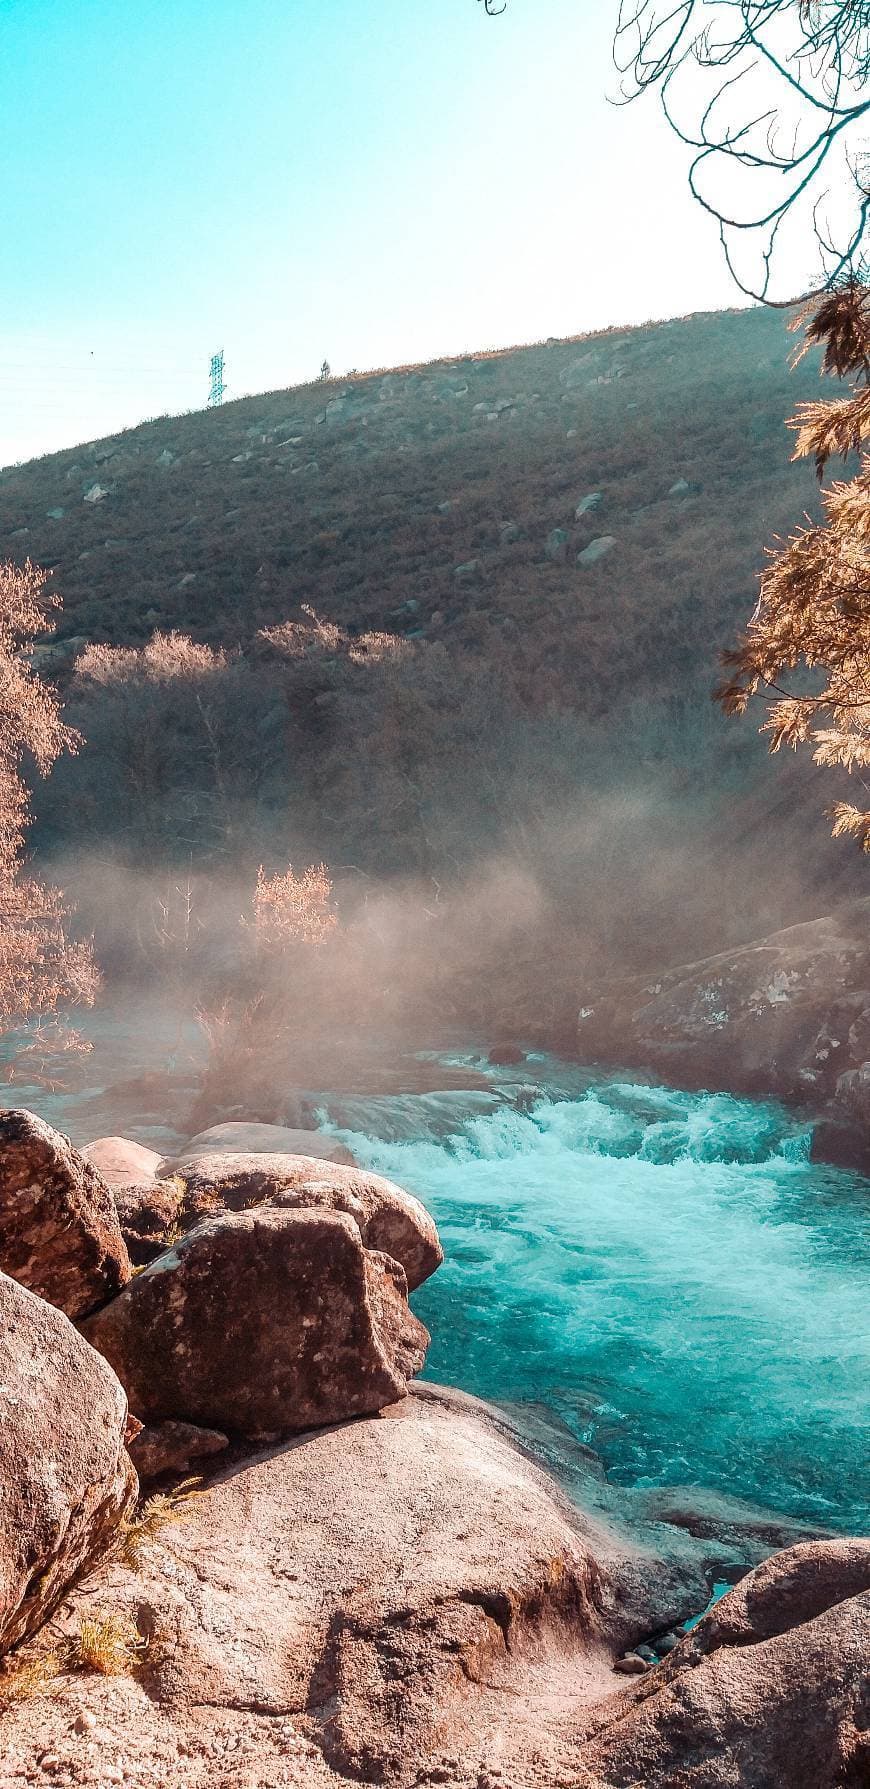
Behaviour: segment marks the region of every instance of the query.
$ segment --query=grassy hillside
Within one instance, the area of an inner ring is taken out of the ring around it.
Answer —
[[[801,396],[818,393],[817,365],[788,371],[789,336],[777,312],[710,315],[273,393],[140,428],[0,474],[0,555],[51,564],[65,605],[57,643],[43,653],[89,743],[40,796],[37,839],[44,853],[78,856],[71,874],[110,956],[118,944],[117,884],[91,868],[157,876],[183,862],[244,880],[256,862],[327,858],[357,901],[409,877],[425,903],[461,887],[469,944],[451,940],[459,980],[479,973],[482,935],[508,937],[527,977],[564,974],[563,964],[641,966],[714,948],[815,911],[862,880],[854,850],[831,845],[822,811],[832,786],[802,761],[770,764],[750,722],[724,722],[708,700],[719,653],[749,612],[764,545],[818,505],[811,469],[792,465],[785,419]],[[203,649],[198,653],[150,640],[155,631],[181,630]]]

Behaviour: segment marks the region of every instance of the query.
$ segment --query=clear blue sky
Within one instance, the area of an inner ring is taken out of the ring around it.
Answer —
[[[477,0],[81,0],[0,0],[0,221],[5,252],[0,307],[0,464],[205,402],[209,354],[224,346],[230,396],[312,378],[325,356],[337,373],[735,302],[713,230],[685,193],[685,152],[671,139],[654,101],[614,110],[610,41],[616,0],[510,0],[503,16],[489,19]]]

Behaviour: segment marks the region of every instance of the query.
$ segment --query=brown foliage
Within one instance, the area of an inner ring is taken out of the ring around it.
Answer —
[[[52,630],[51,610],[58,606],[57,599],[46,595],[44,575],[28,561],[23,567],[0,564],[0,1023],[54,1013],[61,1004],[90,1003],[94,996],[95,970],[89,945],[69,941],[64,925],[68,916],[59,890],[44,886],[23,870],[25,831],[28,821],[28,796],[22,773],[24,756],[29,755],[41,775],[46,775],[62,751],[76,751],[79,736],[63,725],[56,693],[38,677],[27,656],[36,636]]]
[[[728,713],[744,713],[751,696],[761,692],[770,697],[770,710],[762,729],[770,735],[771,751],[810,743],[816,763],[858,774],[870,761],[870,459],[865,453],[852,480],[835,482],[823,495],[824,521],[820,526],[802,528],[774,552],[761,578],[759,598],[749,624],[736,649],[723,656],[735,675],[716,692]],[[848,399],[801,404],[791,425],[797,430],[795,457],[814,456],[820,478],[831,455],[859,450],[870,433],[870,291],[851,278],[801,317],[809,343],[824,345],[823,368],[854,380]],[[839,801],[832,809],[834,835],[854,835],[870,853],[870,811]],[[822,681],[821,690],[809,691],[799,686],[804,671]],[[788,687],[788,677],[797,677],[798,688]]]

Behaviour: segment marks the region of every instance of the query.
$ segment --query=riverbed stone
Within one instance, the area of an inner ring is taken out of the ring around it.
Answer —
[[[353,1164],[353,1156],[338,1139],[318,1131],[258,1122],[234,1121],[214,1125],[190,1138],[179,1150],[175,1157],[164,1159],[157,1171],[161,1175],[174,1173],[179,1162],[189,1162],[193,1157],[202,1155],[257,1154],[285,1154],[310,1156],[347,1164]]]
[[[153,1183],[162,1158],[160,1153],[121,1135],[97,1138],[81,1150],[82,1157],[94,1166],[108,1186],[114,1190],[132,1184],[148,1185]]]
[[[80,1318],[119,1292],[130,1279],[132,1270],[111,1192],[95,1167],[73,1148],[68,1139],[30,1111],[17,1109],[0,1112],[0,1268],[73,1318]]]
[[[364,1247],[357,1222],[347,1213],[333,1210],[278,1210],[260,1206],[250,1211],[228,1212],[201,1222],[133,1279],[124,1292],[83,1326],[86,1337],[110,1361],[126,1389],[133,1412],[147,1424],[171,1418],[245,1437],[279,1436],[381,1409],[406,1395],[408,1380],[422,1367],[430,1337],[408,1308],[406,1275],[396,1260]]]

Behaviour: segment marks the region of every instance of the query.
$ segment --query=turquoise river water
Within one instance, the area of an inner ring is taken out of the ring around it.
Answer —
[[[433,1335],[426,1374],[488,1398],[542,1400],[602,1459],[613,1481],[638,1485],[702,1483],[838,1530],[870,1531],[867,1440],[870,1423],[870,1185],[861,1178],[808,1162],[809,1131],[777,1106],[599,1078],[543,1060],[526,1065],[540,1085],[523,1112],[483,1094],[406,1096],[329,1105],[327,1118],[361,1161],[415,1191],[437,1218],[446,1264],[413,1299]]]

